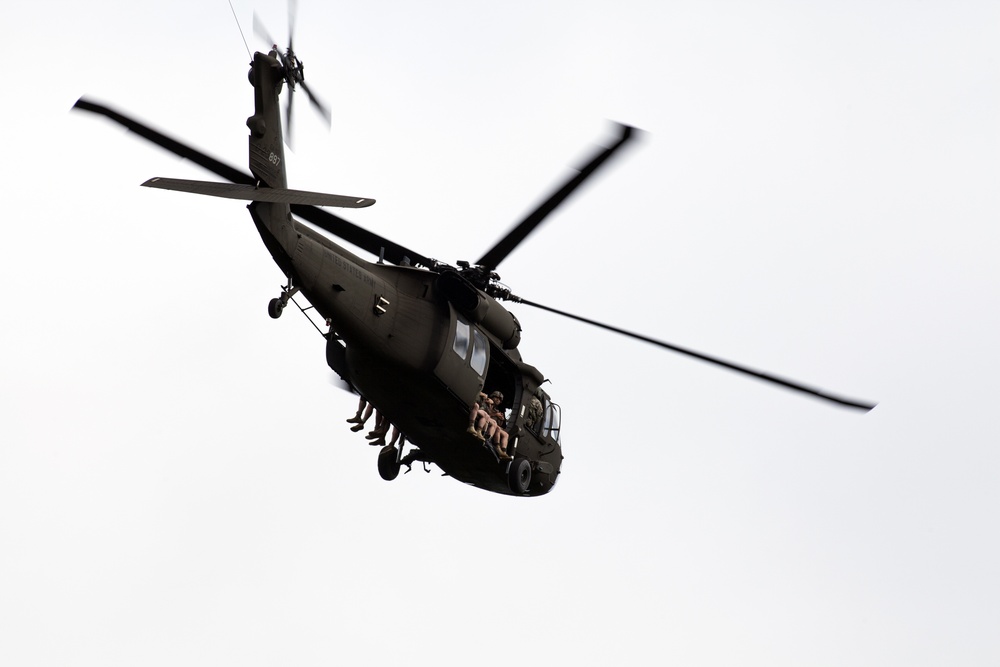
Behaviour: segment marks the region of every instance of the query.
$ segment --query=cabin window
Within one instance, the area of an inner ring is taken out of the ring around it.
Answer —
[[[457,326],[453,348],[457,355],[464,360],[466,358],[469,346],[469,342],[470,328],[468,323],[459,318],[457,321]]]
[[[477,329],[473,329],[473,351],[471,361],[471,365],[473,369],[478,375],[483,376],[486,367],[488,356],[488,343],[484,335]]]

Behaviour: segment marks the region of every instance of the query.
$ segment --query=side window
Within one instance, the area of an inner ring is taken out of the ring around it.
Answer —
[[[457,319],[457,328],[453,348],[457,355],[464,360],[467,354],[469,346],[469,338],[470,328],[468,324],[460,318]]]
[[[486,367],[488,356],[488,343],[484,335],[477,329],[473,329],[473,351],[471,361],[471,365],[473,369],[478,375],[483,376]]]

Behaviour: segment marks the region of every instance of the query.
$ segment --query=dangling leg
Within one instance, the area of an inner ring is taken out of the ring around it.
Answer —
[[[474,413],[470,414],[470,423],[467,432],[471,434],[481,441],[484,441],[484,437],[481,432],[483,420],[488,417],[484,411],[478,408]]]
[[[495,434],[496,436],[495,440],[497,452],[501,459],[502,460],[511,460],[511,457],[507,451],[508,439],[508,433],[498,427]]]
[[[487,417],[483,434],[486,440],[492,440],[495,433],[498,428],[497,422],[494,419]]]
[[[488,437],[485,433],[491,420],[488,414],[483,410],[479,410],[475,426],[475,433],[478,438],[485,441]]]
[[[476,429],[475,425],[477,417],[480,411],[480,407],[479,403],[473,403],[472,408],[470,412],[469,419],[469,423],[468,427],[467,432],[474,435],[479,435]]]
[[[389,427],[388,420],[389,419],[383,418],[383,422],[385,426],[384,430],[374,432],[378,434],[376,438],[373,439],[368,443],[373,446],[386,447],[386,442],[385,437]],[[394,431],[393,444],[394,444],[399,430],[393,426]]]
[[[357,424],[362,423],[362,414],[364,410],[367,406],[367,402],[363,397],[359,397],[359,402],[357,411],[354,417],[345,420],[349,423]]]
[[[389,425],[388,419],[386,417],[376,410],[376,423],[374,429],[365,437],[368,439],[384,439],[384,437],[388,431]]]
[[[363,418],[356,425],[351,428],[352,431],[357,432],[363,430],[367,421],[372,415],[374,411],[374,406],[371,404],[366,402],[367,404]]]

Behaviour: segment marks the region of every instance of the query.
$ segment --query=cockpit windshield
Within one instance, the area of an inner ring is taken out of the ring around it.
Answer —
[[[541,431],[541,436],[551,438],[557,442],[561,442],[561,410],[559,405],[546,399],[544,407],[544,414]]]
[[[544,438],[549,438],[560,443],[561,435],[561,410],[559,405],[554,403],[543,391],[539,390],[522,407],[522,414],[526,414],[524,424],[538,435]]]

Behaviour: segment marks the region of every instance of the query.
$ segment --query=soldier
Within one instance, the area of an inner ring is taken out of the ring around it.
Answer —
[[[495,449],[502,460],[510,460],[511,456],[507,453],[507,448],[509,436],[505,429],[506,419],[505,412],[501,406],[503,398],[502,392],[494,391],[490,395],[485,401],[486,409],[492,428],[489,437],[494,443]]]
[[[534,429],[543,415],[543,408],[541,402],[537,397],[533,396],[530,400],[528,410],[527,418],[525,420],[525,425],[530,428]]]
[[[498,423],[501,427],[505,427],[506,417],[505,410],[501,407],[504,399],[503,393],[496,389],[495,391],[491,392],[489,396],[493,403],[493,410],[500,415],[500,419],[498,419]]]

